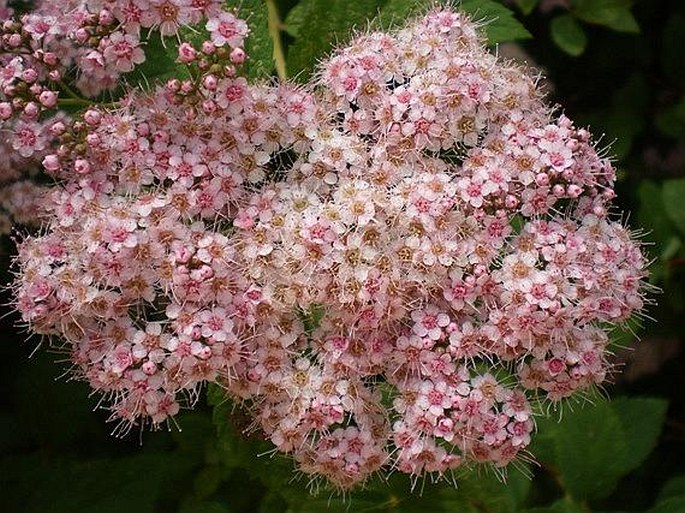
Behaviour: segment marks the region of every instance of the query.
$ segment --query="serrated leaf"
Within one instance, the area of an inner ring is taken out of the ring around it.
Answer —
[[[317,62],[332,50],[335,44],[349,38],[354,29],[364,29],[367,23],[378,14],[379,10],[384,4],[386,0],[357,0],[353,2],[346,0],[301,0],[289,13],[285,21],[286,29],[291,36],[295,37],[295,42],[289,47],[287,56],[288,74],[304,81],[309,77]]]
[[[685,198],[685,178],[663,181],[662,198],[664,207],[667,214],[675,226],[681,233],[685,234],[685,209],[683,205]]]
[[[493,0],[463,0],[459,6],[459,8],[468,14],[476,21],[481,21],[485,23],[484,29],[489,45],[495,45],[503,42],[507,42],[517,40],[528,39],[532,37],[522,24],[515,17],[513,11]]]
[[[577,57],[583,53],[587,45],[587,37],[583,29],[573,16],[569,14],[564,14],[554,18],[550,24],[551,37],[557,46],[565,52],[572,56]]]
[[[538,435],[534,450],[537,457],[556,471],[566,491],[576,499],[599,498],[609,495],[619,479],[638,466],[651,451],[660,432],[664,417],[665,402],[657,399],[626,398],[564,413],[563,421],[557,423],[551,419],[541,419],[538,423]]]
[[[244,73],[247,78],[254,80],[258,80],[267,78],[273,74],[274,67],[273,54],[274,44],[269,32],[268,19],[268,12],[265,0],[242,0],[240,4],[240,10],[238,14],[249,22],[250,32],[245,43],[248,59],[243,67]]]

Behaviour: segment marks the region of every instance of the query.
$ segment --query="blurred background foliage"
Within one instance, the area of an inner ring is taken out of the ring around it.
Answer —
[[[522,462],[509,470],[506,480],[488,469],[476,469],[456,477],[457,484],[427,480],[414,483],[397,474],[342,497],[323,488],[315,496],[306,477],[294,475],[289,460],[273,455],[265,442],[242,434],[246,419],[238,409],[225,402],[219,389],[210,387],[193,412],[181,413],[176,424],[157,432],[132,431],[122,439],[111,436],[112,426],[85,384],[69,381],[64,355],[43,349],[36,351],[37,340],[27,340],[7,306],[0,327],[0,373],[3,407],[0,411],[0,511],[11,513],[144,513],[266,513],[331,511],[416,513],[425,511],[470,513],[685,512],[685,367],[682,347],[685,300],[685,2],[675,0],[462,0],[460,6],[484,23],[489,42],[502,56],[522,59],[539,72],[551,100],[580,125],[590,126],[619,167],[618,202],[626,223],[641,234],[653,263],[651,281],[663,291],[646,313],[651,319],[614,334],[615,361],[622,371],[605,390],[612,400],[598,398],[593,404],[573,403],[537,422],[538,432],[531,450],[536,462]],[[248,72],[252,79],[268,79],[277,73],[272,59],[275,30],[284,49],[287,76],[306,82],[319,59],[356,30],[393,25],[432,0],[241,0],[241,8],[251,25]],[[173,49],[151,41],[145,81],[131,77],[131,83],[146,83],[173,73]],[[3,280],[8,282],[11,250],[2,252]],[[268,16],[279,21],[269,32]]]

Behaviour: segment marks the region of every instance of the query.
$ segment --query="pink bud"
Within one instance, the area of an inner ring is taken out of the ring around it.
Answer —
[[[603,206],[599,205],[595,205],[593,208],[593,214],[594,214],[599,217],[602,217],[606,215],[606,210]]]
[[[0,119],[6,120],[10,118],[13,114],[13,110],[11,104],[7,102],[1,102],[0,105]]]
[[[55,81],[59,81],[61,78],[61,73],[57,70],[53,70],[49,72],[48,76],[50,80]]]
[[[8,43],[10,47],[17,48],[21,45],[22,41],[21,35],[16,33],[15,34],[11,34],[8,39]]]
[[[202,109],[204,113],[208,115],[214,113],[217,109],[216,103],[214,101],[210,100],[206,100],[202,102]]]
[[[188,43],[183,42],[178,49],[178,58],[180,62],[185,63],[190,63],[194,61],[197,57],[197,53],[195,49]]]
[[[57,155],[53,154],[48,154],[50,155],[45,156],[42,162],[43,167],[49,172],[53,172],[58,171],[61,167],[59,159]]]
[[[211,357],[212,353],[211,348],[206,346],[204,346],[198,351],[197,356],[198,358],[202,360],[206,360]]]
[[[188,80],[186,80],[182,82],[181,87],[181,92],[186,94],[191,93],[194,87],[192,81]]]
[[[23,113],[26,117],[31,118],[36,118],[40,112],[40,108],[39,105],[34,102],[29,102],[24,108]]]
[[[22,78],[25,82],[30,83],[32,83],[37,79],[38,75],[36,70],[32,68],[27,68],[29,69],[24,70],[22,74]]]
[[[519,203],[519,201],[515,196],[511,195],[507,195],[505,199],[505,207],[509,209],[512,209],[517,207]]]
[[[58,59],[55,53],[51,52],[46,52],[43,56],[43,62],[48,65],[50,66],[54,66],[58,64]]]
[[[231,63],[238,64],[238,65],[243,63],[246,59],[246,55],[245,51],[241,48],[235,48],[231,51],[230,56]]]
[[[101,114],[98,110],[92,109],[88,109],[84,115],[84,119],[87,124],[91,126],[96,126],[100,124],[101,120]]]
[[[74,164],[74,168],[77,173],[82,175],[87,174],[90,170],[90,164],[87,160],[83,159],[76,159],[75,163]]]
[[[535,180],[537,185],[541,187],[547,186],[549,183],[549,176],[545,173],[538,173]]]
[[[101,141],[100,135],[96,134],[88,134],[86,137],[86,142],[87,142],[89,146],[94,147],[99,145]]]
[[[106,9],[102,9],[99,14],[99,23],[105,26],[107,26],[113,23],[114,21],[114,17],[111,11],[110,11]]]
[[[213,75],[208,75],[203,78],[202,83],[203,87],[208,90],[212,91],[216,90],[218,82],[218,79]]]
[[[157,371],[157,367],[155,363],[150,361],[146,361],[141,367],[142,371],[147,375],[152,375]]]
[[[181,87],[181,83],[180,80],[176,79],[170,79],[165,85],[165,89],[170,92],[175,93],[179,91]]]
[[[42,105],[47,108],[53,108],[57,104],[57,100],[58,96],[56,92],[48,90],[44,90],[39,96],[39,100]]]
[[[83,44],[89,39],[90,35],[87,30],[83,28],[80,28],[75,31],[74,35],[76,39],[79,43]]]
[[[208,55],[210,55],[214,53],[216,49],[215,45],[210,41],[204,41],[201,48],[202,52]]]
[[[184,264],[190,261],[193,254],[191,250],[184,246],[179,246],[175,251],[176,262]]]
[[[565,194],[565,190],[563,186],[558,184],[553,186],[552,191],[555,197],[560,198],[564,196]]]
[[[582,188],[575,184],[570,184],[567,188],[566,192],[568,196],[572,198],[576,198],[579,197],[582,192]]]

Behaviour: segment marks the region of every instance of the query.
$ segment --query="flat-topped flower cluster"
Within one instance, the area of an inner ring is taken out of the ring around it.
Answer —
[[[615,173],[610,161],[598,154],[589,133],[545,105],[533,80],[517,65],[502,62],[487,52],[473,22],[452,9],[435,9],[397,31],[362,34],[323,62],[310,86],[250,84],[240,76],[247,27],[230,13],[216,14],[205,25],[210,36],[202,45],[181,44],[178,58],[193,69],[195,79],[171,80],[150,93],[130,92],[117,109],[89,108],[76,121],[58,126],[56,151],[44,155],[44,167],[62,183],[51,191],[50,224],[42,235],[25,239],[18,250],[17,307],[32,331],[64,342],[78,375],[109,398],[113,417],[126,423],[163,423],[196,397],[204,382],[217,382],[253,415],[254,427],[281,452],[292,455],[301,470],[348,488],[384,468],[418,476],[485,461],[502,467],[525,451],[534,428],[532,404],[541,398],[556,401],[604,382],[607,375],[607,330],[642,309],[646,261],[626,227],[608,217]]]

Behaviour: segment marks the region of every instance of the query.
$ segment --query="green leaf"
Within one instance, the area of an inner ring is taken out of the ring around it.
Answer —
[[[662,197],[664,207],[666,212],[670,219],[680,232],[685,234],[685,177],[678,179],[674,179],[663,182]]]
[[[516,2],[519,7],[524,15],[529,15],[535,8],[539,2],[539,0],[517,0]]]
[[[269,33],[268,20],[268,12],[265,0],[241,0],[239,15],[247,20],[250,28],[250,32],[245,44],[248,58],[243,68],[246,77],[255,80],[264,79],[270,77],[273,73],[274,68],[273,53],[273,41]]]
[[[310,496],[304,485],[293,484],[294,464],[290,459],[280,454],[274,454],[274,445],[255,434],[247,433],[245,427],[251,423],[252,419],[226,399],[225,393],[218,385],[212,384],[208,388],[208,403],[214,407],[213,420],[217,430],[219,448],[222,452],[222,463],[229,468],[240,468],[246,470],[249,477],[260,480],[269,489],[280,494],[290,502],[298,502]]]
[[[678,139],[685,140],[685,95],[676,103],[670,106],[658,115],[656,119],[656,126],[665,134]]]
[[[640,27],[637,21],[631,12],[627,10],[621,10],[613,20],[605,25],[615,31],[634,34],[640,33]]]
[[[534,445],[534,453],[547,465],[554,470],[567,493],[577,499],[605,497],[611,493],[619,479],[638,466],[654,447],[663,423],[666,406],[665,402],[658,399],[626,398],[564,413],[563,420],[557,423],[548,418],[538,421],[538,438]]]
[[[345,40],[356,29],[364,29],[369,20],[375,17],[386,0],[357,0],[353,2],[346,0],[301,0],[289,13],[285,21],[286,29],[291,36],[295,37],[295,41],[288,49],[287,61],[288,75],[297,77],[301,80],[306,80],[312,72],[318,60],[330,52],[336,44]]]
[[[587,513],[583,506],[567,496],[566,498],[558,500],[548,507],[533,508],[525,510],[523,513]]]
[[[657,502],[661,502],[671,498],[678,497],[685,497],[685,474],[679,475],[672,478],[664,485],[658,497]]]
[[[578,18],[586,22],[605,26],[617,31],[628,32],[639,32],[639,27],[630,10],[632,4],[632,0],[575,0],[572,11]]]
[[[174,493],[173,483],[184,480],[198,462],[173,453],[145,453],[121,458],[84,461],[72,461],[64,459],[35,457],[7,458],[0,461],[0,488],[13,492],[0,498],[0,510],[28,513],[61,513],[68,512],[91,513],[152,513],[166,509],[159,506],[169,503]]]
[[[673,12],[669,15],[668,20],[662,32],[661,57],[661,62],[663,69],[669,80],[682,87],[685,83],[685,59],[683,58],[682,43],[682,34],[685,33],[685,15]]]
[[[656,245],[656,255],[662,253],[668,241],[672,236],[674,232],[674,228],[666,208],[661,185],[651,180],[643,180],[640,184],[638,188],[639,209],[638,210],[638,224],[648,230],[644,238]]]
[[[491,472],[485,474],[477,472],[478,469],[474,469],[457,481],[458,485],[456,489],[450,488],[444,492],[447,497],[451,497],[453,501],[460,502],[471,506],[477,511],[486,511],[490,513],[507,513],[517,511],[526,499],[532,485],[531,479],[519,470],[511,468],[505,480],[503,480]]]
[[[388,0],[381,9],[379,16],[375,21],[383,28],[389,28],[394,26],[403,25],[405,21],[411,17],[428,9],[435,4],[430,0]]]
[[[551,35],[553,40],[557,46],[570,55],[576,57],[583,53],[587,45],[587,37],[583,29],[573,16],[569,14],[564,14],[554,18],[550,24]]]
[[[618,416],[624,431],[629,450],[625,456],[620,462],[625,473],[635,469],[645,460],[655,447],[665,419],[667,407],[667,402],[661,399],[633,397],[635,398],[618,398],[611,402],[612,409]]]
[[[458,7],[472,17],[476,21],[484,22],[484,29],[489,45],[495,45],[504,42],[517,40],[528,39],[532,37],[522,24],[516,19],[513,12],[501,4],[493,0],[463,0]]]
[[[648,511],[648,513],[681,513],[685,512],[685,496],[681,496],[677,497],[673,497],[659,503]]]
[[[162,39],[158,32],[150,32],[146,35],[144,34],[142,39],[146,41],[143,48],[145,52],[146,60],[131,72],[125,75],[125,81],[133,87],[146,90],[158,83],[180,75],[184,78],[187,74],[186,67],[176,62],[178,54],[178,43],[172,38],[168,38]]]

